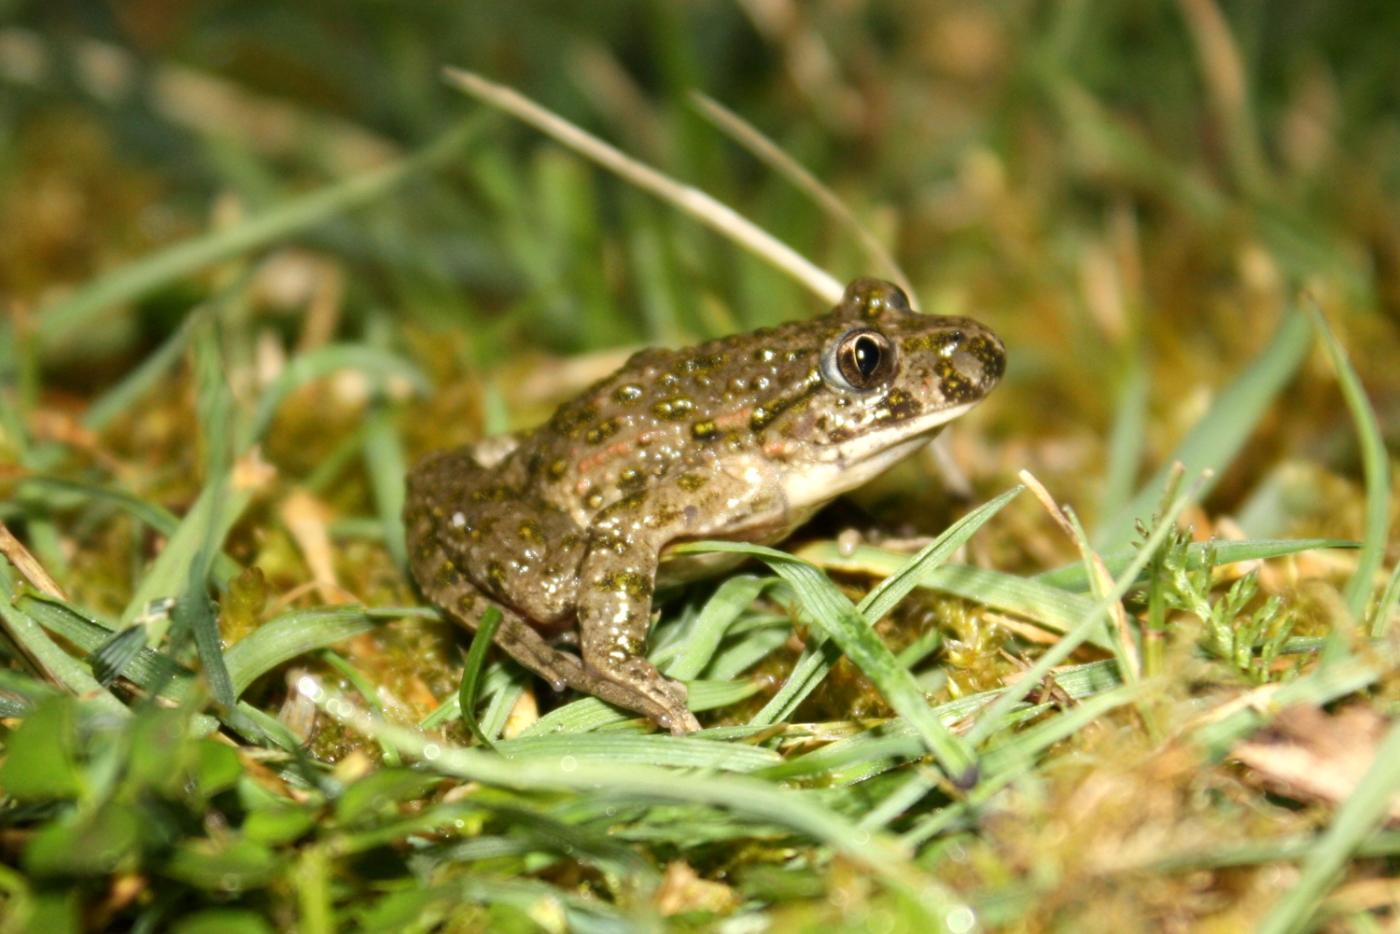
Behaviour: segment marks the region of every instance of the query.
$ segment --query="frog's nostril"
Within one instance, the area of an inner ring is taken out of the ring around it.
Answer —
[[[938,348],[939,355],[945,358],[950,357],[962,346],[965,337],[961,331],[955,330],[945,334]]]

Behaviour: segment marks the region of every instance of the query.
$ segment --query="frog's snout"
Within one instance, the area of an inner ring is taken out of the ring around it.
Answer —
[[[980,394],[985,394],[994,388],[1005,371],[1006,353],[1004,344],[992,331],[980,328],[970,333],[964,333],[950,357],[951,365],[967,383],[979,390]]]

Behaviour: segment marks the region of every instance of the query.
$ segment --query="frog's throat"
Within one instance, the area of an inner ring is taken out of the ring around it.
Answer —
[[[861,486],[927,444],[943,425],[961,416],[977,404],[977,400],[930,414],[882,432],[871,432],[819,451],[814,461],[802,470],[790,471],[783,479],[784,496],[789,509],[809,508],[828,502],[836,496]]]

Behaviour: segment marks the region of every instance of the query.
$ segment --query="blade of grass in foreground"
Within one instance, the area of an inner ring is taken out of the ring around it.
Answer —
[[[132,624],[144,615],[153,602],[179,593],[188,581],[188,572],[201,542],[208,540],[222,542],[251,499],[251,490],[231,490],[220,498],[213,483],[203,490],[138,584],[121,617],[123,627]],[[168,619],[160,619],[148,624],[149,644],[157,644],[168,626]]]
[[[1390,623],[1390,618],[1397,604],[1400,600],[1400,562],[1397,562],[1374,609],[1370,627],[1370,634],[1373,639],[1382,639],[1385,635]]]
[[[1205,483],[1204,477],[1189,490],[1178,495],[1159,518],[1135,559],[1117,579],[1113,588],[1094,605],[1094,609],[1050,648],[1009,688],[982,712],[966,738],[973,745],[980,743],[999,729],[1002,721],[1052,669],[1063,661],[1090,636],[1096,627],[1101,626],[1111,604],[1122,599],[1170,532],[1182,510],[1200,495]]]
[[[265,623],[225,651],[225,661],[236,696],[240,696],[254,681],[274,668],[302,654],[335,644],[372,629],[378,620],[388,620],[420,614],[418,608],[400,607],[369,608],[352,606],[335,606],[291,610]],[[113,632],[77,607],[51,597],[26,593],[15,600],[15,606],[45,629],[51,631],[84,652],[92,652],[107,641]],[[192,674],[165,655],[152,649],[142,649],[125,670],[126,676],[144,690],[159,690],[163,698],[179,704],[187,700],[193,684]]]
[[[193,637],[208,684],[215,698],[232,712],[236,699],[232,681],[227,670],[216,608],[208,593],[213,564],[232,523],[222,524],[219,518],[231,486],[232,436],[234,422],[233,401],[224,372],[219,335],[211,325],[201,328],[194,346],[197,416],[203,443],[204,474],[207,492],[214,507],[213,520],[204,527],[188,569],[186,584],[178,596],[172,615],[172,637],[184,629]],[[221,525],[224,531],[216,534]]]
[[[1344,593],[1348,608],[1357,622],[1361,623],[1372,592],[1372,581],[1381,565],[1388,536],[1390,497],[1389,459],[1374,410],[1368,401],[1363,387],[1344,350],[1336,339],[1322,314],[1315,307],[1311,309],[1313,322],[1325,350],[1333,365],[1344,398],[1353,420],[1361,451],[1366,492],[1365,531],[1356,569],[1347,584]]]
[[[863,599],[857,612],[866,615],[872,625],[885,615],[913,588],[941,569],[941,565],[979,529],[1023,489],[1018,486],[971,512],[948,528],[930,544],[890,573],[886,580]],[[774,723],[786,719],[820,682],[831,666],[823,640],[816,640],[797,661],[781,689],[750,722],[757,725]],[[700,548],[703,543],[685,547]]]
[[[792,586],[807,613],[825,634],[874,684],[894,710],[913,724],[949,778],[960,787],[969,787],[977,781],[977,770],[974,758],[966,744],[947,730],[932,711],[916,681],[875,634],[866,618],[833,583],[814,566],[785,552],[745,543],[715,542],[698,542],[677,550],[687,552],[729,552],[759,558]]]
[[[811,781],[820,776],[825,784],[831,784],[836,771],[855,766],[868,766],[873,760],[886,759],[891,766],[920,757],[923,749],[909,724],[896,720],[876,724],[853,735],[838,739],[812,751],[798,755],[764,771],[763,777],[780,781]],[[1122,687],[1113,661],[1103,660],[1056,671],[1056,686],[1074,701],[1083,701]],[[934,712],[950,726],[985,706],[1006,689],[1000,688],[969,695],[933,707]],[[1028,705],[1017,709],[1024,711],[1032,708]]]
[[[594,733],[585,734],[554,734],[514,738],[496,743],[496,751],[508,758],[522,760],[573,756],[582,761],[588,760],[613,763],[633,763],[672,768],[694,768],[717,772],[749,772],[773,766],[782,760],[779,754],[765,747],[720,741],[696,736],[678,737],[658,733],[636,734],[628,733]]]
[[[16,605],[8,563],[0,559],[0,621],[6,632],[38,666],[46,677],[74,695],[93,698],[107,712],[125,715],[129,712],[123,704],[94,678],[88,666],[71,656],[45,633],[41,624]]]
[[[919,583],[919,587],[957,596],[1005,613],[1026,618],[1053,632],[1062,633],[1072,628],[1094,605],[1086,596],[1044,584],[1035,578],[1024,578],[990,569],[959,565],[946,565],[928,571]],[[909,560],[906,555],[868,546],[859,546],[849,555],[843,555],[834,543],[821,543],[801,549],[799,556],[830,570],[877,574],[891,574]],[[1108,650],[1109,646],[1104,634],[1095,632],[1088,639],[1092,643]]]
[[[478,743],[487,748],[494,748],[492,741],[484,732],[476,717],[475,706],[481,676],[486,660],[487,651],[498,627],[504,619],[498,607],[492,606],[482,615],[472,639],[465,662],[458,692],[459,716]]]
[[[1023,491],[1023,485],[1017,485],[969,513],[951,526],[877,586],[861,601],[860,609],[872,626],[876,624],[917,587],[928,573],[941,566],[978,530]]]
[[[634,718],[634,716],[593,697],[586,697],[550,711],[532,724],[520,734],[521,738],[551,734],[578,734]],[[697,712],[729,706],[752,696],[760,691],[762,686],[753,680],[730,681],[718,680],[694,680],[685,682],[689,692],[687,703],[690,710]]]
[[[417,731],[377,721],[343,698],[324,693],[314,699],[328,714],[367,736],[392,744],[403,755],[420,761],[426,769],[445,775],[534,793],[554,789],[597,795],[601,793],[644,801],[662,801],[706,805],[784,826],[826,844],[878,875],[886,884],[907,895],[932,915],[928,920],[939,930],[964,919],[969,928],[974,915],[949,890],[910,863],[905,853],[885,835],[862,830],[843,817],[797,793],[743,775],[727,775],[723,781],[643,764],[616,765],[580,760],[569,755],[538,761],[504,759],[494,754],[433,741]]]
[[[410,157],[394,165],[345,180],[287,201],[227,229],[219,230],[177,244],[108,273],[38,313],[35,334],[41,345],[53,345],[110,306],[138,299],[169,282],[210,265],[300,233],[346,211],[368,203],[384,195],[414,175],[442,163],[475,135],[486,121],[479,118],[465,121]]]
[[[1353,793],[1340,807],[1332,824],[1302,865],[1300,876],[1276,904],[1259,929],[1263,934],[1281,934],[1305,928],[1323,896],[1336,878],[1353,851],[1386,818],[1392,797],[1400,787],[1400,721],[1395,721],[1376,750],[1372,764]]]
[[[1095,543],[1102,552],[1129,545],[1135,531],[1135,521],[1149,517],[1156,506],[1172,465],[1179,460],[1190,477],[1211,469],[1218,477],[1237,455],[1268,408],[1302,363],[1310,344],[1311,332],[1307,318],[1291,308],[1285,315],[1269,344],[1245,371],[1219,393],[1205,416],[1197,422],[1165,461],[1164,465],[1139,491],[1129,503],[1104,522],[1095,535]]]
[[[684,681],[697,678],[711,660],[729,627],[773,580],[741,575],[729,579],[719,586],[703,608],[686,638],[679,655],[672,664],[664,669],[669,677]]]

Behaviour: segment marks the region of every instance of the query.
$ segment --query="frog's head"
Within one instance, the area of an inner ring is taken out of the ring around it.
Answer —
[[[850,283],[840,304],[818,322],[822,341],[815,373],[810,377],[810,403],[791,413],[779,432],[802,442],[793,460],[807,461],[813,470],[794,472],[787,494],[793,506],[822,501],[864,482],[931,439],[945,424],[970,410],[995,387],[1005,368],[1005,349],[999,338],[985,326],[968,318],[925,315],[912,310],[905,294],[894,284],[864,277]]]

